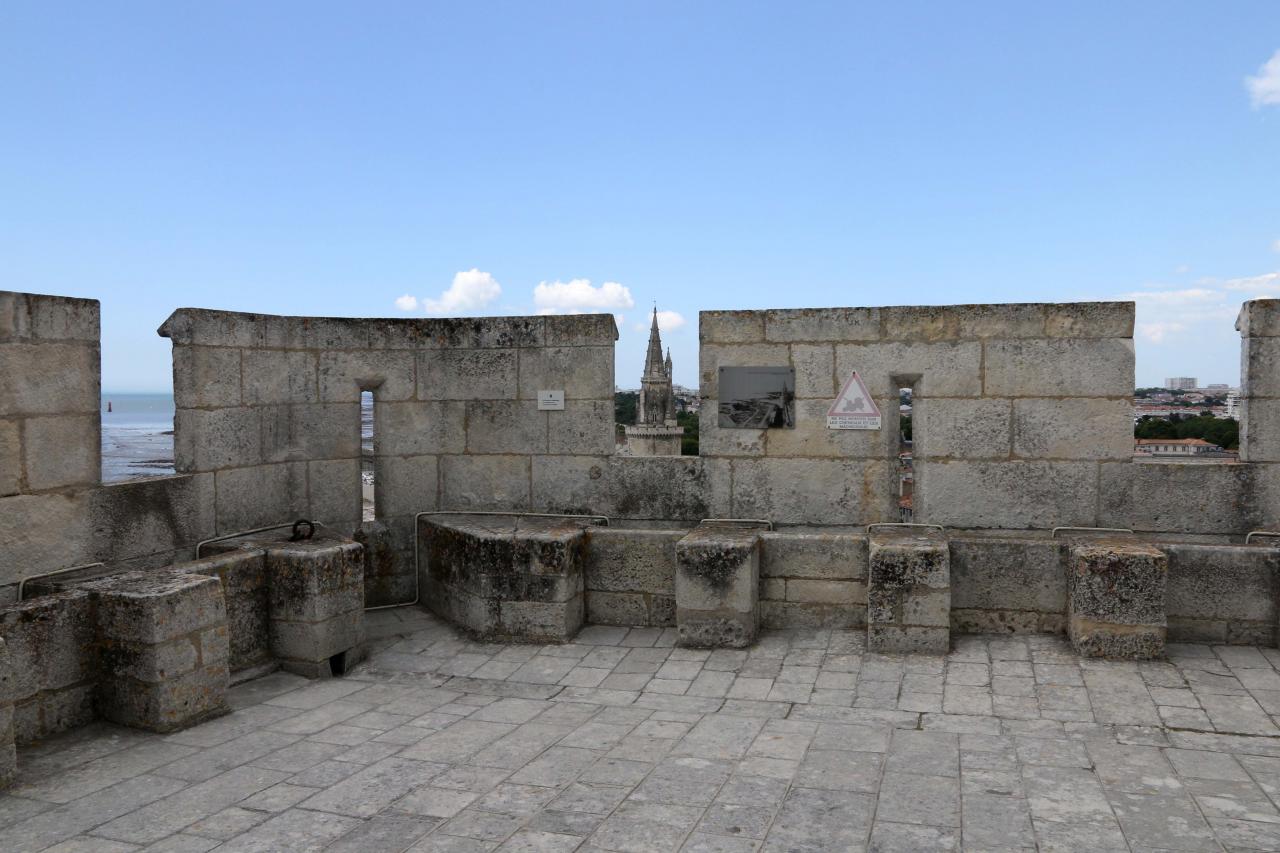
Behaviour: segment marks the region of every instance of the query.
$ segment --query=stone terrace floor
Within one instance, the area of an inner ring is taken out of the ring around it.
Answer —
[[[672,630],[588,627],[571,646],[478,645],[418,609],[370,614],[374,655],[344,679],[316,682],[277,673],[233,689],[234,714],[166,737],[98,724],[21,751],[21,779],[0,802],[0,851],[360,851],[741,851],[1280,850],[1280,732],[1268,712],[1280,715],[1280,651],[1247,647],[1171,646],[1169,663],[1081,662],[1058,637],[960,637],[946,658],[866,654],[861,631],[770,632],[750,651],[674,649]]]

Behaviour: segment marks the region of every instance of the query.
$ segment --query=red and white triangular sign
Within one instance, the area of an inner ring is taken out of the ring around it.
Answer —
[[[827,428],[832,429],[873,429],[877,430],[881,428],[881,412],[858,373],[854,371],[827,412]]]

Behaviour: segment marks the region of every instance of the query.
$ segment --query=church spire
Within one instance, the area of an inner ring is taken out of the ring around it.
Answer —
[[[664,364],[656,305],[654,307],[644,374],[648,376],[660,375]]]

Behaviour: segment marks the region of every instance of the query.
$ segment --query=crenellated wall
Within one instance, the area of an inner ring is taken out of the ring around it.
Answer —
[[[0,601],[22,577],[91,561],[144,570],[190,558],[199,540],[306,516],[370,543],[366,593],[370,606],[408,600],[413,594],[413,515],[428,510],[476,509],[603,513],[619,521],[687,525],[708,517],[747,517],[852,532],[869,523],[896,520],[897,388],[915,388],[916,519],[955,528],[1044,529],[1068,524],[1128,527],[1151,533],[1233,536],[1280,524],[1280,301],[1249,301],[1241,312],[1245,401],[1240,464],[1143,464],[1131,462],[1132,303],[1040,304],[706,312],[701,315],[702,456],[639,458],[613,455],[614,320],[608,315],[411,320],[301,318],[179,308],[159,330],[173,342],[177,476],[100,485],[98,303],[89,300],[0,292]],[[792,366],[797,378],[797,424],[793,430],[728,430],[716,423],[718,368],[731,365]],[[824,411],[850,371],[861,373],[887,417],[880,431],[827,431]],[[375,399],[376,522],[361,521],[359,401],[362,390]],[[858,582],[856,577],[796,578],[768,584],[762,599],[768,619],[782,619],[804,595],[845,595],[803,580]],[[565,411],[539,411],[535,395],[545,389],[565,391]],[[667,601],[645,598],[646,620],[661,620]],[[761,571],[768,582],[780,578],[766,560]],[[607,591],[653,596],[650,589]]]

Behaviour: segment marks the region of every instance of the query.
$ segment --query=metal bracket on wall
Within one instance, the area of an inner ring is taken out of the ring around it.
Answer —
[[[312,526],[312,531],[318,527],[327,529],[327,525],[317,521],[298,520],[281,524],[257,528],[219,536],[200,541],[195,548],[195,559],[201,559],[201,549],[208,544],[262,532],[291,528],[296,532],[297,525],[305,523]]]
[[[945,533],[946,529],[943,525],[927,523],[915,523],[897,522],[895,523],[874,523],[866,526],[866,531],[869,535],[873,528],[925,528],[936,529]]]
[[[24,595],[25,587],[28,582],[45,578],[56,576],[79,570],[107,565],[103,562],[92,562],[94,563],[84,564],[29,576],[20,580],[17,590],[17,601],[20,602],[24,600]]]
[[[1057,534],[1061,531],[1084,532],[1102,532],[1125,533],[1131,534],[1135,533],[1132,529],[1122,528],[1096,527],[1085,527],[1063,526],[1053,528],[1051,535],[1051,539],[1056,539]]]
[[[770,531],[774,530],[773,521],[766,519],[740,518],[707,518],[700,520],[699,526],[706,524],[717,525],[715,524],[738,525],[764,525]]]
[[[1280,531],[1255,530],[1248,533],[1245,538],[1245,545],[1250,544],[1250,540],[1255,536],[1266,537],[1280,537]]]

